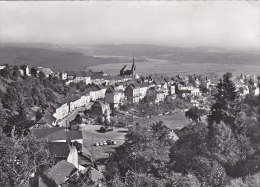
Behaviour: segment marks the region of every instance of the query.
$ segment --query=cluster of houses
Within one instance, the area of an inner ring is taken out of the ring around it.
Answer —
[[[103,174],[98,170],[97,165],[94,160],[90,152],[85,148],[83,149],[83,138],[81,130],[69,130],[63,127],[55,127],[53,128],[36,128],[32,129],[32,133],[36,138],[38,140],[47,140],[48,144],[47,148],[50,154],[54,159],[56,164],[48,170],[43,173],[37,177],[37,181],[35,185],[40,187],[57,186],[66,186],[70,178],[77,177],[79,173],[83,173],[88,175],[93,182],[97,185],[99,184],[101,179],[104,178]]]
[[[100,117],[104,120],[110,121],[110,115],[113,111],[118,109],[122,106],[131,104],[136,104],[147,99],[149,103],[158,104],[167,100],[175,99],[176,97],[189,98],[191,103],[195,106],[197,106],[206,99],[203,95],[202,87],[211,92],[215,85],[206,77],[203,78],[195,75],[185,77],[175,76],[171,78],[167,78],[162,76],[138,76],[136,73],[136,67],[133,60],[132,68],[129,70],[125,70],[125,66],[120,70],[120,74],[115,76],[107,75],[102,72],[84,71],[71,71],[55,73],[49,68],[44,68],[40,67],[36,68],[36,74],[42,72],[47,76],[59,76],[67,84],[82,82],[90,86],[83,92],[79,91],[70,97],[60,99],[57,103],[50,106],[45,112],[43,116],[34,126],[31,130],[36,139],[43,140],[48,140],[48,148],[52,156],[56,159],[57,163],[55,166],[46,172],[39,179],[39,186],[47,186],[46,179],[55,183],[56,186],[63,186],[69,178],[75,176],[80,172],[90,172],[90,176],[95,175],[95,180],[103,177],[102,173],[98,171],[91,154],[88,150],[83,151],[83,140],[82,133],[78,128],[74,128],[72,122],[69,128],[65,127],[59,127],[60,122],[76,110],[83,107],[89,110],[89,117],[96,119]],[[258,79],[254,76],[241,75],[233,80],[238,90],[242,96],[250,93],[254,95],[259,95]],[[28,66],[21,66],[20,70],[22,75],[26,75],[30,76],[30,70]],[[83,154],[85,158],[85,163],[81,163],[79,157]],[[6,67],[0,66],[0,70]]]
[[[241,74],[240,76],[236,77],[233,81],[237,88],[240,93],[241,96],[244,96],[248,94],[257,95],[259,95],[260,91],[259,86],[259,81],[256,76],[257,75],[245,75]]]

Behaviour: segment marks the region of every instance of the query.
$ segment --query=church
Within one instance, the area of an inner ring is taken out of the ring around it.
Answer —
[[[136,74],[136,66],[134,61],[134,57],[133,56],[133,61],[132,66],[130,70],[125,70],[126,66],[126,64],[120,71],[120,76],[133,76],[131,77],[135,78],[139,75]]]

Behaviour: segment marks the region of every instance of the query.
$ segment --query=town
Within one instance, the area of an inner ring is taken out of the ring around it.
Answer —
[[[196,110],[201,112],[195,119],[201,121],[205,121],[210,112],[210,106],[212,103],[212,98],[217,92],[216,86],[220,77],[211,78],[208,76],[194,75],[196,74],[186,76],[178,75],[171,77],[160,75],[143,76],[138,74],[138,68],[133,57],[131,68],[127,71],[125,65],[117,75],[109,75],[104,72],[82,71],[61,71],[56,72],[50,68],[21,66],[13,66],[5,64],[0,65],[0,75],[4,77],[11,73],[18,79],[29,77],[33,77],[37,79],[48,79],[55,78],[62,82],[63,86],[77,85],[73,92],[48,104],[40,113],[40,118],[30,118],[34,123],[29,127],[30,131],[37,141],[47,141],[47,149],[55,161],[54,165],[42,175],[37,176],[37,182],[38,186],[48,186],[48,181],[54,182],[54,186],[62,186],[70,184],[72,178],[86,172],[95,186],[102,186],[102,180],[106,171],[107,163],[114,155],[115,149],[125,143],[125,136],[130,133],[136,130],[139,124],[144,124],[149,125],[156,121],[164,121],[164,117],[169,119],[170,123],[165,125],[170,129],[170,138],[176,142],[179,138],[175,131],[181,129],[189,123],[194,123],[194,117],[187,113]],[[225,74],[230,77],[235,85],[240,97],[244,98],[249,94],[255,96],[259,95],[259,78],[255,75],[244,75],[234,76],[230,73]],[[181,120],[175,118],[179,115]],[[31,176],[36,176],[32,171]],[[175,120],[179,124],[174,124]]]

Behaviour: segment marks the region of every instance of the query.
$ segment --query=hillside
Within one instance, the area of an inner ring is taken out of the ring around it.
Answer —
[[[113,58],[100,58],[86,55],[80,52],[71,51],[67,49],[60,50],[59,48],[54,48],[48,45],[42,45],[39,47],[32,47],[28,45],[23,46],[21,45],[0,45],[0,64],[6,64],[4,63],[15,65],[19,65],[26,64],[30,66],[37,66],[48,67],[67,70],[78,69],[86,68],[93,65],[108,63],[115,63],[118,61]]]
[[[209,64],[228,65],[237,65],[241,66],[246,65],[254,66],[253,68],[260,68],[260,51],[244,51],[221,49],[222,48],[207,47],[187,48],[162,46],[125,44],[126,45],[96,45],[92,46],[86,45],[65,45],[43,44],[0,44],[0,63],[19,64],[27,64],[33,66],[39,66],[70,70],[73,69],[82,69],[101,64],[113,64],[131,62],[131,56],[135,55],[137,61],[142,62],[149,58],[169,61],[169,63],[190,64],[198,65],[209,63]],[[188,69],[184,69],[180,71],[185,71]]]

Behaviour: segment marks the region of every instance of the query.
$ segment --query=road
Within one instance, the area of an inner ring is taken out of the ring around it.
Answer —
[[[58,123],[59,126],[67,127],[65,126],[70,124],[69,123],[69,122],[75,119],[75,118],[78,113],[78,112],[83,111],[87,108],[85,107],[81,107],[74,110],[74,111],[64,118],[59,122]]]

